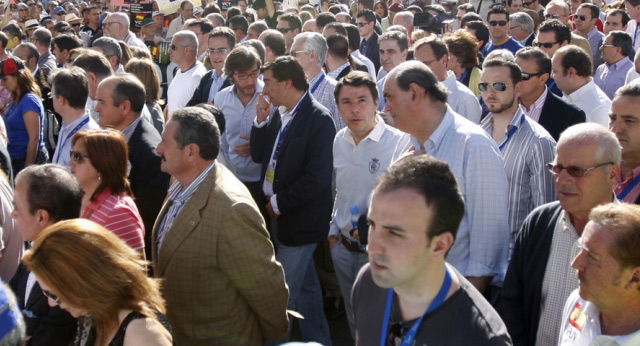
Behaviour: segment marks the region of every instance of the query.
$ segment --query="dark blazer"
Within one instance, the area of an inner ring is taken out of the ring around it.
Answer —
[[[525,43],[524,47],[529,47],[533,46],[533,42],[536,38],[536,36],[534,32]]]
[[[353,69],[351,65],[349,65],[345,67],[336,78],[336,81],[338,81],[352,71],[353,71]]]
[[[565,101],[551,92],[547,92],[547,97],[543,106],[538,123],[546,129],[557,142],[560,135],[566,128],[579,123],[585,122],[585,113],[575,106]]]
[[[379,55],[379,42],[378,44],[379,35],[374,32],[370,38],[371,42],[366,48],[365,50],[361,42],[360,52],[363,54],[373,62],[376,71],[379,71],[381,65]]]
[[[22,311],[26,326],[26,334],[32,338],[25,344],[29,346],[44,345],[55,345],[66,346],[70,344],[76,332],[77,322],[69,313],[58,306],[50,307],[48,303],[48,298],[44,296],[37,280],[32,289],[28,298],[25,295],[26,287],[29,274],[29,270],[21,263],[10,283],[10,287],[15,293],[18,306]]]
[[[277,220],[277,235],[280,242],[288,246],[299,246],[322,241],[327,237],[333,202],[332,198],[333,142],[336,132],[335,126],[329,111],[312,97],[310,93],[306,93],[296,114],[292,120],[279,152],[273,185],[273,190],[277,197],[278,208],[281,213]],[[261,173],[261,184],[263,183],[272,152],[281,127],[281,115],[276,111],[267,124],[261,128],[253,127],[250,135],[252,161],[262,164]]]
[[[194,106],[201,103],[207,103],[213,80],[213,74],[216,70],[209,70],[202,78],[192,97],[187,104],[187,106]],[[231,85],[231,83],[228,78],[227,78],[219,90],[221,90]]]
[[[129,149],[129,160],[131,164],[131,169],[129,175],[129,180],[134,197],[135,202],[143,221],[145,228],[145,251],[148,259],[151,259],[151,232],[153,228],[155,220],[159,213],[168,189],[170,176],[160,170],[161,157],[154,151],[161,139],[157,131],[151,124],[144,120],[141,120],[135,129],[128,143]]]

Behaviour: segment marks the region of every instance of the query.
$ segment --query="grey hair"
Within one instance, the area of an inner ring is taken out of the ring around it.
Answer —
[[[122,56],[122,50],[117,40],[111,37],[106,36],[102,36],[94,41],[92,47],[100,47],[105,57],[116,56],[117,58],[117,64],[120,64]]]
[[[394,23],[396,20],[397,19],[405,23],[408,23],[412,25],[413,27],[414,16],[412,12],[408,11],[404,11],[396,14],[394,18]]]
[[[528,34],[532,33],[534,29],[534,22],[532,18],[527,14],[524,12],[519,12],[512,14],[508,17],[511,22],[521,26],[525,29]]]
[[[313,32],[305,32],[297,35],[294,39],[294,43],[300,40],[304,40],[304,50],[309,51],[316,51],[317,55],[317,64],[321,69],[324,65],[328,49],[327,42],[325,38],[319,33]]]
[[[408,31],[404,26],[400,25],[392,25],[387,28],[386,32],[390,32],[395,31],[401,32],[407,36],[408,36]]]
[[[179,40],[184,45],[192,49],[194,55],[196,55],[198,51],[198,40],[196,34],[189,30],[182,30],[175,33],[173,37]]]
[[[130,21],[129,17],[125,14],[120,12],[114,12],[116,13],[111,13],[111,15],[109,15],[116,19],[115,20],[123,25],[128,29],[130,26]]]
[[[595,123],[587,122],[574,125],[566,129],[560,136],[558,143],[558,148],[563,142],[576,141],[585,145],[594,144],[598,144],[594,156],[595,161],[599,163],[612,162],[618,166],[621,162],[621,154],[622,148],[617,138],[613,132],[602,125]],[[606,167],[605,170],[607,173],[610,167]]]
[[[171,115],[171,121],[177,122],[178,126],[174,134],[174,138],[177,143],[178,148],[181,149],[190,144],[197,144],[200,150],[200,157],[205,160],[214,160],[218,155],[220,144],[220,132],[215,117],[212,113],[196,107],[187,107],[175,111]]]
[[[548,8],[551,6],[558,6],[563,8],[565,17],[570,15],[570,9],[568,4],[564,1],[556,0],[551,0],[545,7],[545,14],[548,14]]]
[[[221,14],[217,13],[212,13],[206,16],[206,18],[215,26],[213,27],[220,26],[224,26],[225,22],[224,18]]]

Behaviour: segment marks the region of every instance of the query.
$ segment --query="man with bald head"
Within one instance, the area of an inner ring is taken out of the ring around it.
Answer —
[[[129,31],[130,23],[129,17],[123,13],[113,13],[108,15],[103,22],[104,34],[117,40],[124,41],[127,45],[145,49],[147,49],[146,45],[139,39],[136,36],[133,32]]]
[[[169,116],[172,112],[185,106],[191,98],[199,84],[201,79],[207,71],[203,64],[197,60],[198,44],[197,36],[192,31],[180,31],[173,35],[169,53],[171,62],[178,64],[178,69],[168,89],[167,106],[165,109]]]

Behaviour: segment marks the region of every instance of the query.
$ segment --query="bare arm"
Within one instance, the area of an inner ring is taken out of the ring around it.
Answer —
[[[33,111],[28,111],[24,113],[23,118],[27,131],[29,138],[26,155],[25,163],[25,167],[30,165],[34,163],[36,158],[38,148],[38,144],[40,140],[40,115]]]

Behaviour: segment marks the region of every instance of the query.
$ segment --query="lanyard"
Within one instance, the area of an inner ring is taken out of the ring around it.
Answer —
[[[80,128],[86,124],[87,124],[91,117],[87,117],[74,128],[65,138],[62,142],[62,145],[61,145],[56,157],[53,162],[57,162],[60,158],[61,152],[69,138],[72,138],[75,133],[80,130]]]
[[[469,72],[469,70],[465,70],[465,71],[458,80],[459,82],[463,83],[464,78],[465,79]]]
[[[416,321],[407,333],[403,339],[401,346],[411,346],[416,336],[417,332],[420,327],[424,317],[440,306],[444,302],[452,283],[451,275],[449,269],[445,265],[445,278],[442,287],[430,305],[425,314]],[[394,292],[393,287],[389,291],[386,303],[380,346],[385,346],[386,344],[388,334],[389,322],[393,300]]]
[[[636,21],[636,27],[634,33],[633,43],[633,47],[635,47],[636,40],[638,35],[638,31],[640,24],[640,23]]]
[[[322,75],[312,88],[311,90],[311,94],[314,94],[317,89],[322,82],[325,78],[326,75],[323,72]]]
[[[289,127],[293,120],[293,118],[296,114],[302,102],[300,102],[294,109],[291,113],[292,117],[290,121],[281,129],[278,138],[276,148],[273,155],[272,162],[276,162],[280,148],[283,143],[284,139]]]
[[[636,186],[637,186],[640,181],[640,175],[638,175],[630,182],[624,190],[617,195],[617,198],[621,200],[625,198],[630,191]]]
[[[554,88],[556,84],[555,80],[553,80],[548,87],[549,92],[550,91]]]
[[[507,139],[499,146],[500,151],[502,151],[512,137],[514,135],[518,128],[515,126],[513,126],[509,131],[507,135]],[[520,127],[521,126],[525,119],[525,115],[524,112],[519,123]]]

